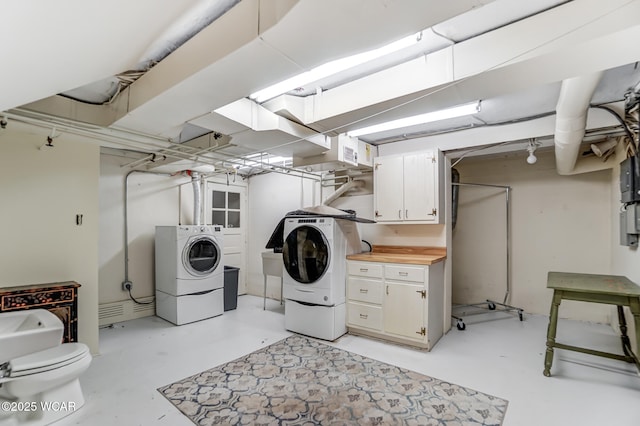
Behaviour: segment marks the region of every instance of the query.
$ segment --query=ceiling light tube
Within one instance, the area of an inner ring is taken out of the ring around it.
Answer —
[[[249,97],[256,102],[260,103],[287,92],[315,81],[317,81],[372,60],[388,55],[408,47],[419,42],[421,38],[421,32],[419,32],[383,46],[379,48],[326,63],[283,81],[251,94]]]
[[[375,133],[427,123],[474,114],[480,112],[481,106],[480,101],[476,101],[471,103],[465,104],[450,108],[390,121],[354,130],[348,131],[347,135],[353,137]]]

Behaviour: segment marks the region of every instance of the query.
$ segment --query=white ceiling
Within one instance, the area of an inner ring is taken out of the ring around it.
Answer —
[[[58,94],[77,92],[138,66],[179,23],[202,22],[202,12],[216,9],[215,0],[155,0],[87,2],[80,0],[52,2],[19,1],[4,5],[0,38],[4,40],[0,84],[0,109],[10,119],[57,124],[59,129],[83,129],[102,134],[106,145],[124,147],[149,154],[175,148],[183,131],[216,132],[217,138],[208,137],[201,148],[216,146],[216,154],[237,157],[261,151],[281,155],[316,155],[329,147],[329,137],[348,130],[481,99],[482,111],[474,116],[360,137],[374,144],[523,120],[554,113],[562,80],[607,69],[591,101],[593,105],[618,101],[640,81],[638,41],[640,37],[640,0],[529,0],[460,0],[453,2],[434,0],[242,0],[143,74],[107,105],[91,105]],[[259,105],[248,99],[251,93],[329,61],[370,50],[423,30],[423,39],[417,47],[333,77],[317,81]]]

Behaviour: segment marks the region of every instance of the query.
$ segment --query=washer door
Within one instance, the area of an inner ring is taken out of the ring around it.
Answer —
[[[202,277],[211,274],[218,266],[220,262],[221,256],[220,248],[214,240],[208,236],[201,236],[190,239],[183,252],[183,263],[186,270],[191,274],[198,277]]]
[[[329,265],[329,261],[330,249],[327,240],[321,231],[314,227],[303,225],[292,230],[284,241],[283,250],[283,260],[284,266],[289,275],[296,281],[303,284],[312,284],[321,278],[326,271]]]

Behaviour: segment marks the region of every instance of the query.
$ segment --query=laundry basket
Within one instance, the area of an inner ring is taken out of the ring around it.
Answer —
[[[238,280],[239,268],[225,265],[224,268],[224,311],[233,310],[237,308],[238,284]]]

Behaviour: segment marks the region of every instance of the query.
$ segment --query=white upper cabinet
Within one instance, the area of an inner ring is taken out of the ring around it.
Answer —
[[[376,222],[397,223],[442,223],[444,216],[441,211],[444,192],[440,190],[440,186],[444,184],[442,167],[441,154],[437,151],[427,151],[398,155],[375,157],[374,164],[374,214]]]
[[[374,161],[374,219],[379,222],[384,221],[403,221],[404,197],[404,168],[402,156],[387,156],[385,157],[377,157]]]

